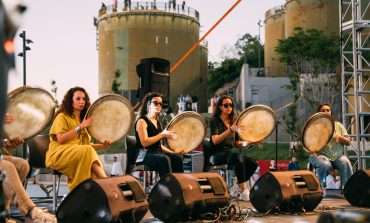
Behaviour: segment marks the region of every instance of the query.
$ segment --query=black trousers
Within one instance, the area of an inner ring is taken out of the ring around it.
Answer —
[[[173,154],[152,153],[151,153],[147,153],[142,163],[148,166],[153,170],[159,172],[160,177],[168,173],[175,172],[184,172],[183,167],[183,158],[181,155]]]
[[[254,173],[257,168],[258,165],[257,165],[256,161],[242,154],[229,152],[220,152],[210,156],[209,160],[212,165],[222,165],[227,164],[229,169],[231,169],[231,167],[235,167],[235,172],[238,180],[238,184],[246,182]]]

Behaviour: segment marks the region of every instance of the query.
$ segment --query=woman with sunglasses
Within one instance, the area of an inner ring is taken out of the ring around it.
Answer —
[[[253,160],[233,150],[234,147],[243,147],[243,142],[239,140],[238,136],[235,132],[243,129],[243,127],[236,125],[236,117],[233,100],[230,96],[224,95],[218,99],[214,112],[213,117],[210,123],[211,139],[210,139],[212,150],[211,148],[209,162],[213,165],[218,165],[227,164],[229,168],[234,165],[239,187],[242,192],[240,196],[240,200],[249,201],[249,191],[246,182],[253,174],[257,168],[257,163]]]
[[[309,162],[313,165],[317,172],[319,177],[319,180],[324,192],[324,196],[326,195],[324,180],[330,173],[330,170],[335,169],[339,169],[341,174],[341,179],[344,186],[347,181],[351,176],[353,172],[350,160],[343,154],[344,149],[344,145],[350,145],[350,138],[346,130],[343,125],[339,122],[335,120],[335,130],[333,136],[328,145],[319,151],[319,154],[314,153],[309,155]],[[317,112],[319,112],[332,116],[332,108],[330,104],[326,103],[318,105]]]
[[[174,154],[174,152],[160,143],[163,138],[176,139],[176,135],[173,131],[163,130],[159,120],[159,114],[162,108],[162,95],[156,92],[150,92],[142,99],[141,108],[140,106],[135,128],[136,144],[137,148],[144,149],[146,153],[142,163],[152,168],[151,169],[159,172],[160,177],[168,173],[175,172],[183,172],[183,160],[181,155]]]

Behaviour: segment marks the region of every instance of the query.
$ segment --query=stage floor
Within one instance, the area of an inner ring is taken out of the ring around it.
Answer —
[[[297,214],[270,214],[262,216],[257,212],[255,210],[250,202],[239,201],[239,207],[243,209],[242,214],[243,219],[236,221],[237,220],[229,221],[219,221],[222,222],[247,222],[256,223],[275,222],[280,223],[284,222],[314,223],[318,222],[320,214],[325,213],[337,213],[341,211],[349,212],[364,211],[370,215],[370,209],[355,207],[349,204],[341,194],[339,190],[328,190],[327,195],[316,208],[315,211]],[[50,212],[52,208],[52,199],[44,197],[45,193],[36,185],[32,184],[28,184],[27,191],[30,195],[38,207],[47,208]],[[162,222],[153,217],[149,210],[141,222],[145,223]],[[18,223],[23,221],[14,207],[12,207],[12,216],[16,217]],[[67,194],[68,190],[65,185],[62,184],[59,195]],[[231,204],[237,205],[236,201]],[[348,222],[358,222],[356,221],[345,221]],[[335,221],[339,223],[344,221]],[[370,222],[370,221],[360,221],[363,222]],[[61,196],[59,200],[63,197]]]

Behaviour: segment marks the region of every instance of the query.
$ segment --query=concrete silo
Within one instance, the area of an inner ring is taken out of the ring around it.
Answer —
[[[96,21],[98,49],[99,69],[99,94],[101,95],[112,92],[111,87],[117,70],[121,71],[120,88],[125,92],[137,92],[139,81],[136,71],[136,66],[142,58],[146,58],[155,57],[169,60],[172,67],[199,39],[199,15],[197,11],[191,8],[182,6],[156,2],[132,2],[131,5],[118,5],[118,7],[110,6],[101,8],[99,12],[99,16]],[[202,86],[207,86],[206,79],[202,82],[203,77],[207,70],[201,72],[201,58],[204,53],[199,46],[170,76],[170,105],[176,112],[176,99],[181,94],[197,95],[201,100],[197,103],[207,105],[206,97],[200,97],[203,92]]]
[[[289,37],[293,34],[296,27],[300,27],[305,30],[310,29],[315,29],[323,31],[327,34],[336,33],[334,34],[339,34],[339,1],[335,0],[286,0],[285,7],[285,37]]]
[[[278,6],[270,9],[265,13],[265,41],[264,50],[265,54],[264,55],[265,73],[267,77],[278,76],[286,76],[286,66],[284,63],[278,62],[278,56],[275,51],[275,47],[277,46],[279,39],[285,39],[285,12],[283,4],[282,6]]]

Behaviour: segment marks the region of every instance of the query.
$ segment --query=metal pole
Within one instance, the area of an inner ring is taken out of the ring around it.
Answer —
[[[26,33],[25,31],[21,32],[23,33],[23,38],[22,36],[23,40],[23,85],[26,85]]]
[[[259,20],[258,24],[259,30],[259,34],[258,38],[259,42],[258,45],[259,43],[258,58],[258,75],[260,75],[261,61],[260,62],[261,58],[261,43],[260,32],[261,24],[261,20]]]

